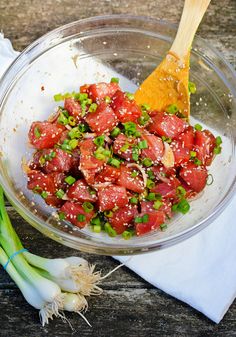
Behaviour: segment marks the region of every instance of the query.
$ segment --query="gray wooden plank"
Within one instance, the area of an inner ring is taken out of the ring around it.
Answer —
[[[123,289],[118,290],[105,290],[101,297],[94,297],[89,300],[90,307],[86,314],[86,317],[92,325],[92,328],[88,327],[84,321],[75,313],[68,313],[67,317],[76,330],[73,334],[68,324],[63,322],[58,318],[52,321],[44,328],[40,326],[37,310],[33,310],[29,305],[22,300],[21,296],[17,290],[0,290],[1,302],[1,323],[0,336],[3,337],[25,337],[29,336],[34,337],[48,336],[59,337],[72,335],[75,337],[79,336],[88,337],[92,336],[101,337],[118,337],[122,336],[135,337],[153,337],[160,336],[187,337],[191,336],[196,337],[204,336],[225,337],[232,337],[236,335],[234,318],[236,313],[236,304],[227,314],[222,324],[216,325],[186,305],[178,301],[178,305],[173,305],[173,300],[159,291],[152,289]]]

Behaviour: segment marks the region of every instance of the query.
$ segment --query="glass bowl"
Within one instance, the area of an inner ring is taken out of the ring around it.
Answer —
[[[32,121],[45,119],[53,112],[57,104],[52,100],[55,93],[77,90],[81,84],[108,80],[115,75],[121,77],[121,86],[123,90],[133,91],[159,63],[169,49],[176,32],[176,27],[166,22],[150,18],[122,15],[96,17],[78,21],[59,28],[43,36],[23,51],[7,71],[0,82],[0,128],[1,132],[0,159],[0,181],[10,201],[23,218],[40,231],[55,240],[71,247],[87,252],[110,255],[135,254],[156,250],[175,244],[195,234],[209,224],[221,213],[232,197],[235,189],[236,173],[236,158],[235,154],[236,134],[236,104],[235,99],[236,75],[228,63],[206,42],[199,37],[195,37],[191,58],[191,80],[197,84],[197,93],[191,96],[191,118],[193,123],[199,122],[223,138],[223,150],[221,155],[216,157],[209,171],[214,177],[213,185],[207,186],[200,198],[191,202],[191,211],[183,216],[177,216],[171,220],[165,232],[158,231],[128,240],[118,237],[112,238],[106,235],[93,233],[89,228],[81,230],[63,221],[59,223],[54,216],[55,209],[46,206],[41,198],[26,189],[27,179],[22,167],[22,161],[29,159],[33,151],[29,146],[27,136]]]

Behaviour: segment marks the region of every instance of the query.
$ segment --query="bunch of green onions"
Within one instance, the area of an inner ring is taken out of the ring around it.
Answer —
[[[35,255],[25,250],[11,223],[5,207],[3,190],[0,186],[0,263],[17,285],[28,303],[38,310],[41,322],[43,326],[55,317],[60,317],[66,321],[64,311],[76,312],[81,315],[86,322],[90,325],[82,312],[87,311],[88,305],[86,297],[92,295],[100,295],[103,291],[97,284],[104,278],[111,274],[111,272],[102,277],[100,271],[94,272],[95,265],[89,265],[85,259],[76,257],[49,259]]]

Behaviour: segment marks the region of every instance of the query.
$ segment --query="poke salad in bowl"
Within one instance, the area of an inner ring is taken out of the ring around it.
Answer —
[[[188,86],[191,97],[191,117],[188,121],[174,101],[162,111],[152,110],[147,104],[137,105],[133,94],[138,86],[156,66],[167,50],[176,31],[170,24],[147,18],[128,16],[109,16],[82,20],[62,27],[46,35],[34,43],[21,54],[6,73],[1,82],[0,106],[1,110],[0,125],[2,137],[0,165],[1,182],[9,199],[23,217],[40,231],[54,239],[72,247],[85,251],[111,255],[140,253],[169,246],[189,237],[209,224],[225,207],[233,194],[235,186],[235,103],[232,98],[234,94],[235,74],[225,61],[201,39],[196,38],[191,60],[191,81]]]

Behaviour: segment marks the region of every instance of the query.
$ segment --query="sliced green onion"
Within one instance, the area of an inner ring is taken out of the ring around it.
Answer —
[[[201,131],[202,130],[202,126],[199,124],[195,124],[194,128],[196,129],[194,130]]]
[[[149,167],[153,165],[153,163],[151,159],[149,158],[145,158],[145,160],[144,158],[142,162],[144,166]]]
[[[69,125],[71,126],[75,126],[76,122],[75,118],[73,116],[69,116],[68,119]]]
[[[146,186],[148,189],[152,189],[155,185],[155,184],[152,180],[148,179],[147,180]]]
[[[57,198],[62,199],[62,197],[63,197],[65,193],[64,190],[60,189],[56,192],[56,194]]]
[[[41,194],[41,197],[45,199],[48,197],[48,193],[45,191],[44,190]]]
[[[170,113],[171,114],[176,114],[179,110],[176,104],[172,104],[168,106],[166,110],[166,112]]]
[[[163,204],[160,200],[156,200],[153,205],[153,208],[156,210],[158,210]]]
[[[65,179],[65,182],[69,184],[70,185],[71,185],[77,180],[75,178],[71,176],[67,176]]]
[[[122,237],[126,240],[127,240],[131,239],[134,235],[135,234],[135,230],[133,229],[127,229],[129,230],[125,230],[122,234]]]
[[[55,94],[54,97],[54,101],[59,102],[57,101],[62,101],[63,99],[63,98],[62,94],[58,93],[60,94]]]
[[[135,197],[131,197],[129,201],[130,201],[131,204],[138,204],[138,199]]]
[[[108,161],[108,164],[114,167],[119,168],[120,166],[120,161],[118,159],[114,158],[110,158]]]
[[[37,139],[40,138],[41,134],[41,133],[38,127],[35,127],[34,130],[34,134]]]
[[[221,149],[222,150],[220,146],[216,146],[218,147],[215,147],[213,151],[215,153],[213,154],[217,154],[216,155],[221,153]]]
[[[89,131],[89,128],[87,124],[82,123],[81,122],[78,126],[79,131],[83,133]]]
[[[92,103],[89,108],[89,112],[92,113],[96,112],[98,105],[96,103]]]
[[[96,137],[93,142],[94,142],[94,144],[98,146],[102,146],[104,144],[105,136],[103,135]]]
[[[138,143],[138,148],[141,149],[147,149],[148,147],[147,141],[145,140],[141,141]]]
[[[145,103],[141,105],[142,112],[143,111],[149,111],[150,110],[150,106],[147,104]]]
[[[113,77],[112,77],[110,81],[110,83],[119,83],[119,78]]]
[[[177,193],[179,197],[185,196],[186,195],[186,191],[182,186],[178,186],[176,190],[177,190]]]
[[[131,177],[134,178],[138,176],[139,172],[134,170],[135,171],[131,172]]]
[[[194,164],[198,166],[202,165],[202,161],[197,158],[194,159]]]
[[[110,102],[111,104],[111,98],[108,96],[107,95],[104,99],[105,103],[109,104]]]
[[[127,92],[126,93],[126,97],[130,100],[134,100],[134,94]]]
[[[94,207],[92,203],[88,202],[84,202],[82,205],[83,208],[86,213],[89,213],[93,211]]]
[[[85,215],[83,214],[78,214],[77,216],[77,220],[80,222],[84,222],[86,219]]]
[[[61,149],[65,151],[71,151],[72,149],[70,145],[63,142],[62,146],[61,144]]]
[[[172,139],[169,137],[162,136],[161,139],[162,137],[163,142],[170,143],[172,142]]]
[[[165,231],[167,228],[167,224],[161,224],[160,227],[161,231]]]
[[[138,123],[143,126],[149,121],[150,117],[147,112],[147,111],[142,109],[142,114],[138,119]]]
[[[148,177],[151,179],[155,179],[155,176],[152,170],[150,169],[148,169],[147,172]]]
[[[115,127],[111,132],[111,134],[110,135],[115,138],[116,137],[121,133],[120,129],[117,127]]]
[[[139,137],[140,136],[140,132],[138,130],[137,132],[136,125],[136,124],[132,122],[125,122],[127,123],[123,123],[124,128],[125,132],[126,135],[129,136]]]
[[[145,223],[149,221],[149,215],[148,214],[144,214],[142,218],[142,222]]]
[[[182,199],[179,203],[173,205],[172,207],[172,211],[184,213],[182,214],[186,214],[190,209],[190,206],[187,200],[186,199]]]
[[[138,161],[139,157],[139,148],[137,146],[133,146],[132,149],[132,158],[134,161]]]
[[[40,155],[39,162],[42,167],[46,162],[45,156],[43,154],[41,157]]]
[[[68,118],[62,113],[60,113],[60,114],[57,121],[59,121],[57,122],[63,125],[67,125],[68,123]]]
[[[106,211],[104,211],[104,215],[109,218],[110,217],[114,216],[113,215],[113,212],[110,210]]]
[[[96,233],[100,233],[102,229],[101,225],[94,225],[93,227],[93,231]]]
[[[58,215],[60,220],[64,220],[66,217],[65,213],[63,212],[59,212]]]
[[[77,139],[74,139],[70,140],[68,145],[69,145],[71,149],[75,149],[78,145],[78,143],[79,143]]]
[[[134,221],[136,222],[134,223],[142,223],[143,222],[143,218],[141,217],[135,217]]]
[[[217,136],[215,140],[217,146],[218,146],[222,144],[222,140],[220,136]]]
[[[152,201],[156,200],[156,193],[152,192],[148,194],[146,198],[147,200]]]
[[[196,86],[195,83],[189,81],[188,85],[188,89],[190,94],[195,94],[197,89],[196,90]]]
[[[96,226],[101,226],[101,221],[99,217],[97,217],[93,218],[90,222],[90,223],[95,226],[98,225]]]
[[[82,136],[81,132],[80,132],[78,127],[75,127],[71,129],[68,133],[68,134],[71,139],[77,138],[81,138]]]
[[[106,222],[108,223],[105,223],[104,227],[105,231],[109,236],[114,237],[118,234],[117,233],[112,227],[110,224],[111,223]]]
[[[123,145],[120,149],[121,152],[126,152],[126,150],[131,146],[129,145],[131,144],[127,143]]]
[[[193,158],[196,157],[197,153],[194,151],[190,151],[190,155],[192,159]]]

